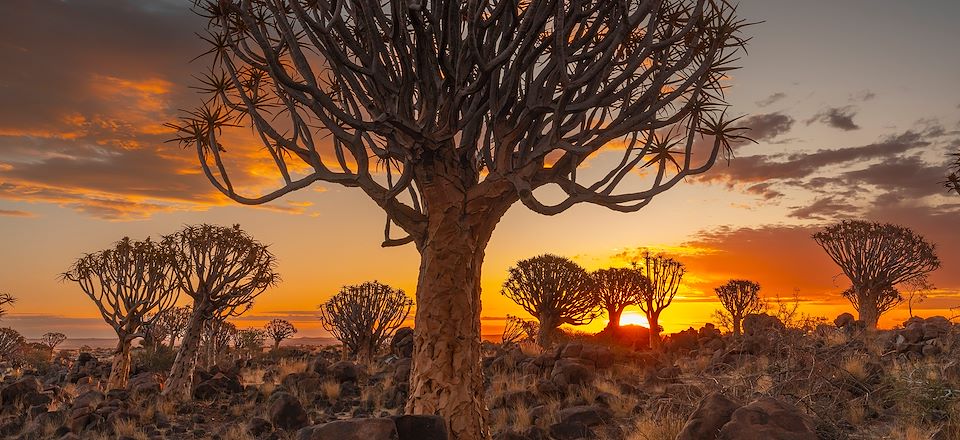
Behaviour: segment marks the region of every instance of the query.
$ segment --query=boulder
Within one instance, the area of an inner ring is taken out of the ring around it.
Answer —
[[[133,395],[154,395],[158,394],[162,391],[163,381],[162,376],[157,373],[145,372],[134,375],[129,379],[127,388]]]
[[[786,403],[771,397],[767,397],[753,402],[734,411],[729,422],[723,426],[717,438],[719,440],[752,440],[756,439],[775,440],[817,440],[815,425],[811,418],[792,405]]]
[[[445,423],[442,417],[433,415],[404,415],[393,418],[394,420],[399,440],[447,440],[448,437]]]
[[[571,385],[582,385],[591,382],[594,377],[592,370],[585,365],[576,360],[568,359],[560,359],[554,365],[551,374],[551,378],[555,383],[561,387]]]
[[[925,319],[921,325],[924,340],[935,339],[945,336],[949,333],[952,328],[951,322],[946,318],[942,316],[934,316]]]
[[[707,395],[702,399],[693,413],[689,416],[676,440],[689,440],[714,439],[726,423],[730,420],[733,413],[739,408],[740,404],[717,392]]]
[[[567,408],[560,410],[558,415],[561,423],[572,424],[581,424],[585,426],[594,426],[599,425],[612,418],[612,416],[609,410],[597,405],[582,405]]]
[[[26,401],[30,396],[41,393],[41,383],[35,376],[25,376],[0,390],[0,404],[4,405],[8,405],[18,401]]]
[[[280,429],[293,430],[302,428],[308,424],[308,416],[301,403],[295,396],[285,392],[278,392],[271,395],[268,411],[269,419],[272,424]]]
[[[785,330],[785,326],[777,317],[763,313],[758,314],[749,314],[745,316],[742,323],[744,336],[756,336],[767,337],[773,334],[781,333]]]
[[[851,314],[846,312],[839,315],[835,318],[834,323],[837,328],[843,328],[847,327],[855,321],[855,317]]]
[[[255,437],[259,437],[273,431],[273,425],[267,420],[263,418],[259,417],[255,417],[250,420],[247,426],[249,433]]]
[[[368,419],[355,419],[343,420],[302,428],[297,433],[296,440],[399,440],[395,422],[388,418],[370,418]]]
[[[549,429],[549,434],[552,439],[559,440],[578,440],[586,438],[593,438],[594,436],[593,432],[586,426],[580,423],[559,422],[550,426]]]
[[[308,362],[307,368],[307,372],[312,372],[322,376],[323,375],[327,374],[330,366],[330,362],[320,353]]]
[[[414,332],[412,328],[408,327],[402,327],[395,332],[390,343],[391,353],[400,358],[408,358],[412,357],[413,349],[413,342]]]
[[[194,398],[201,400],[212,400],[222,396],[226,396],[232,394],[239,393],[244,389],[237,378],[232,376],[228,376],[222,373],[218,373],[211,378],[203,381],[198,384],[194,390]]]
[[[340,361],[333,364],[330,368],[331,373],[336,380],[341,383],[350,381],[351,382],[356,382],[360,375],[360,368],[352,362],[348,361]]]

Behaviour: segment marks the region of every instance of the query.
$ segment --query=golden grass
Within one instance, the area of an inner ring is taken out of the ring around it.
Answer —
[[[240,380],[241,384],[245,385],[259,385],[264,383],[263,379],[266,372],[266,370],[262,368],[250,368],[241,370],[240,375]]]
[[[305,372],[307,367],[307,361],[303,360],[286,358],[282,358],[277,366],[278,372],[277,379],[280,380],[290,374]]]
[[[647,414],[642,416],[632,424],[632,428],[623,439],[626,440],[655,440],[672,439],[676,438],[682,429],[686,419],[674,414],[669,414],[657,416]]]
[[[518,345],[522,353],[527,356],[538,356],[542,354],[544,350],[540,345],[533,341],[521,341]]]
[[[340,384],[336,381],[331,379],[327,379],[321,383],[320,387],[321,393],[331,404],[337,401],[340,395]]]
[[[113,432],[116,437],[127,437],[139,440],[149,440],[149,437],[139,428],[139,424],[135,421],[131,420],[118,420],[113,423]]]
[[[226,430],[224,430],[221,434],[220,438],[223,440],[255,440],[246,427],[242,424],[237,424],[229,426]]]

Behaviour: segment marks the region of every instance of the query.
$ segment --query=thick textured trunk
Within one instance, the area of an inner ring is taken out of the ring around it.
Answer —
[[[733,333],[735,337],[741,336],[741,326],[742,318],[738,315],[731,315],[732,324],[733,328]]]
[[[413,364],[410,380],[410,394],[406,408],[407,414],[440,414],[446,422],[451,438],[461,440],[479,440],[489,437],[485,421],[486,413],[481,363],[480,304],[480,277],[485,248],[496,224],[509,205],[497,206],[485,205],[471,209],[463,205],[463,194],[449,187],[435,188],[429,203],[429,223],[424,241],[417,244],[422,257],[417,288]],[[495,197],[491,202],[500,203]]]
[[[541,315],[538,319],[540,323],[537,343],[546,350],[553,342],[553,337],[556,333],[556,330],[559,325],[558,320],[553,317],[546,315]]]
[[[612,309],[608,309],[608,322],[606,326],[605,330],[610,331],[617,331],[620,327],[620,322],[623,310],[614,308]]]
[[[108,379],[107,390],[118,389],[122,389],[126,388],[127,382],[129,377],[131,365],[131,348],[132,342],[126,336],[121,336],[113,360],[110,374]]]
[[[177,400],[189,400],[191,396],[194,372],[198,361],[201,332],[205,318],[204,307],[195,305],[190,322],[183,337],[172,368],[164,386],[163,395],[171,397]]]
[[[651,314],[653,313],[647,315],[648,322],[650,325],[650,348],[654,350],[659,350],[661,343],[660,329],[659,322],[659,318],[658,314]]]
[[[862,302],[858,311],[859,319],[863,321],[868,329],[875,329],[877,328],[880,315],[876,305],[870,303],[862,304]]]

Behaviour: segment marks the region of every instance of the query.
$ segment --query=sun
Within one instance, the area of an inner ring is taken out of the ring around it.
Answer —
[[[638,325],[649,328],[648,322],[646,318],[642,313],[627,311],[622,314],[620,321],[620,326],[627,325]]]

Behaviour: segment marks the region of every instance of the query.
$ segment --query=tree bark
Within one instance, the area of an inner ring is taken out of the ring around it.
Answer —
[[[661,345],[661,341],[659,321],[659,315],[651,313],[647,315],[648,322],[650,326],[649,332],[650,340],[650,348],[653,350],[659,350]]]
[[[189,324],[181,340],[180,346],[169,376],[164,385],[163,395],[171,397],[177,400],[188,400],[192,397],[193,377],[199,357],[199,346],[202,328],[206,316],[203,305],[195,305]]]
[[[540,323],[537,343],[544,349],[548,348],[552,344],[554,335],[559,325],[556,318],[542,314],[538,319]]]
[[[742,333],[741,327],[742,317],[735,314],[731,314],[731,318],[733,329],[733,336],[737,337],[741,336],[741,331]]]
[[[609,319],[605,330],[610,331],[614,331],[619,330],[620,326],[620,322],[623,310],[624,309],[608,309],[608,317]]]
[[[126,388],[131,366],[131,348],[132,342],[126,336],[121,336],[113,360],[110,374],[107,385],[107,390],[118,389],[122,389]]]
[[[877,328],[879,319],[879,314],[878,307],[874,304],[867,301],[863,301],[867,304],[861,303],[858,311],[859,319],[865,322],[867,328],[873,330]]]
[[[468,207],[462,190],[447,182],[435,182],[441,185],[432,187],[427,205],[430,213],[426,234],[422,242],[417,242],[421,257],[421,263],[416,298],[413,364],[410,381],[410,394],[406,408],[407,414],[439,414],[444,418],[451,438],[462,440],[479,440],[488,438],[481,363],[480,302],[480,277],[485,248],[496,225],[511,203],[495,193]]]

